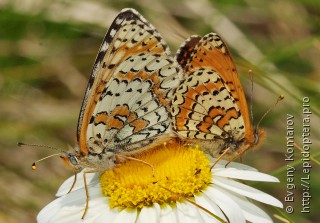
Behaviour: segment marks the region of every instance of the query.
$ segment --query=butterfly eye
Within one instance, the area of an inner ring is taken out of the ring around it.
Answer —
[[[257,130],[255,130],[254,133],[254,144],[257,144],[259,141],[259,134]]]
[[[77,158],[72,154],[68,154],[68,158],[69,160],[72,165],[78,165],[79,163]]]

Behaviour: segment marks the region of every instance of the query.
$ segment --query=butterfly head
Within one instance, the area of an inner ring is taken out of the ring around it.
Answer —
[[[45,160],[52,157],[58,156],[69,166],[73,167],[76,171],[80,171],[83,167],[81,165],[79,153],[76,148],[74,152],[71,152],[65,151],[61,149],[50,146],[45,145],[29,144],[19,142],[18,145],[19,146],[27,146],[53,149],[59,151],[59,153],[52,154],[36,161],[32,164],[32,169],[35,170],[37,169],[36,165],[37,163]]]
[[[81,164],[79,155],[77,153],[69,152],[63,152],[60,156],[60,157],[67,165],[68,166],[69,166],[73,168],[77,171],[79,171],[83,169],[83,168]]]

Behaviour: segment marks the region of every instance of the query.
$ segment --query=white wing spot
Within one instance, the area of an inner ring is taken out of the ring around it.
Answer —
[[[113,37],[114,37],[117,31],[118,30],[112,29],[110,33],[110,36]]]
[[[105,52],[108,48],[108,44],[106,42],[105,40],[101,48],[100,52]]]

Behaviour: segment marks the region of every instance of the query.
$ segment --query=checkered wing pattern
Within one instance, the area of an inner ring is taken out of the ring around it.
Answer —
[[[169,100],[172,96],[172,91],[179,83],[177,76],[178,66],[171,57],[167,46],[156,29],[143,18],[139,13],[132,9],[124,9],[118,15],[110,27],[104,39],[95,62],[83,102],[79,118],[77,139],[81,155],[99,156],[109,153],[134,153],[148,148],[170,136],[171,124],[169,116]]]
[[[180,48],[177,54],[176,59],[183,69],[185,73],[184,79],[175,92],[172,102],[171,110],[173,118],[173,127],[179,136],[183,138],[202,143],[202,147],[210,150],[213,154],[220,153],[227,148],[231,147],[234,151],[244,146],[248,147],[256,143],[254,133],[251,126],[249,116],[246,100],[236,69],[226,45],[218,35],[214,33],[210,33],[203,37],[195,36],[190,37]]]

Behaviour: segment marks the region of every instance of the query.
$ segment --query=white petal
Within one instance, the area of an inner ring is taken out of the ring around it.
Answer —
[[[204,223],[200,214],[199,213],[198,209],[193,205],[189,204],[191,203],[183,202],[177,202],[177,208],[178,222],[181,223]]]
[[[92,195],[89,200],[89,206],[85,217],[83,223],[92,223],[93,221],[93,219],[97,219],[102,213],[107,212],[109,208],[106,202],[106,198],[104,197],[93,198]]]
[[[55,220],[52,222],[64,222],[65,217],[63,213],[71,217],[73,215],[75,220],[71,221],[65,221],[66,222],[75,222],[80,220],[84,212],[86,204],[86,194],[84,189],[80,190],[79,190],[72,192],[66,196],[64,196],[63,195],[61,205],[62,203],[61,214],[60,213],[60,212],[54,216],[53,220]],[[99,207],[100,209],[102,204],[103,206],[103,200],[101,200],[102,195],[101,192],[101,188],[99,187],[90,187],[89,190],[89,204],[85,219],[86,222],[92,222],[93,218],[97,218],[97,213],[100,213],[93,210],[97,209],[95,207],[97,203],[99,203]]]
[[[211,200],[204,194],[201,194],[201,196],[195,196],[195,200],[197,204],[211,212],[219,217],[225,221],[227,221],[224,215],[221,210],[217,205],[216,203],[215,203]],[[205,212],[200,210],[199,212],[206,223],[219,223],[221,222],[214,217]]]
[[[62,183],[62,184],[59,188],[56,194],[57,197],[63,196],[63,195],[67,194],[70,189],[72,186],[72,184],[74,180],[74,176],[73,176],[71,177],[70,177]],[[79,182],[76,182],[76,184],[81,181],[77,180]],[[77,187],[79,187],[78,184]],[[82,183],[83,185],[83,182]]]
[[[225,214],[229,220],[230,223],[246,223],[245,218],[242,211],[238,204],[235,202],[225,194],[219,190],[215,187],[209,187],[202,193],[204,193],[212,200],[218,205]]]
[[[69,177],[66,181],[65,180],[58,190],[56,194],[57,197],[64,195],[68,193],[74,181],[74,176],[71,176],[73,177]],[[71,191],[74,191],[85,187],[84,186],[84,185],[83,170],[77,174],[77,179],[75,184]],[[85,175],[87,180],[88,186],[91,185],[99,183],[98,177],[98,173],[89,173]]]
[[[233,168],[244,170],[245,170],[257,171],[258,170],[250,166],[243,164],[235,162],[228,163],[229,161],[225,160],[220,160],[214,167],[213,169],[218,168]],[[209,157],[212,161],[212,163],[217,159],[210,157]],[[227,164],[229,164],[227,166],[227,167],[224,166]]]
[[[108,207],[104,210],[103,211],[100,216],[97,217],[97,219],[95,219],[94,223],[104,223],[108,222],[109,223],[113,223],[114,221],[114,220],[119,213],[117,210],[118,209],[112,209],[107,205]]]
[[[70,220],[71,222],[74,221],[81,219],[85,206],[81,206],[81,204],[85,204],[85,191],[80,190],[73,193],[71,193],[65,196],[59,198],[55,200],[41,210],[37,217],[37,221],[40,223],[45,222],[55,222],[66,221]],[[51,213],[48,216],[48,212],[53,212]]]
[[[74,206],[68,206],[70,207],[66,208],[67,207],[60,209],[58,213],[51,218],[49,222],[52,223],[58,222],[61,223],[80,222],[84,211],[84,207]]]
[[[160,214],[160,219],[159,223],[178,223],[177,215],[176,214],[172,207],[169,205],[163,205],[165,206],[161,207]]]
[[[80,220],[83,214],[85,209],[86,199],[86,194],[84,189],[80,190],[74,191],[53,201],[40,211],[37,217],[37,221],[40,223],[59,222],[76,222]],[[91,207],[94,208],[97,201],[99,204],[99,208],[102,208],[104,206],[100,206],[105,202],[100,198],[102,197],[101,193],[101,189],[98,185],[97,187],[89,187],[89,194],[90,198],[89,203],[88,212],[85,217],[86,220],[90,220],[92,223],[92,219],[97,217],[96,212],[90,210]]]
[[[215,176],[219,176],[237,179],[247,180],[256,181],[274,182],[278,182],[280,181],[276,178],[270,175],[254,171],[245,170],[241,170],[233,168],[215,168],[212,170],[212,174]]]
[[[112,223],[135,223],[137,218],[137,210],[135,209],[125,209],[123,210],[118,214],[114,220],[114,222]]]
[[[82,217],[83,210],[82,209],[82,213],[80,209],[75,209],[71,210],[61,211],[61,215],[60,213],[58,217],[54,216],[50,221],[52,223],[58,223],[56,222],[63,223],[80,222],[82,222],[81,216]],[[89,220],[92,220],[90,219],[86,218]]]
[[[155,223],[159,222],[160,214],[160,207],[156,202],[153,206],[149,207],[144,207],[142,208],[140,213],[138,217],[137,223]]]
[[[46,223],[50,222],[50,220],[59,210],[61,206],[61,198],[58,198],[47,205],[40,211],[37,217],[37,222],[40,223]]]
[[[261,209],[255,205],[253,204],[244,197],[240,195],[235,194],[229,191],[229,192],[225,190],[221,189],[218,189],[222,191],[223,191],[240,206],[243,212],[246,219],[247,220],[251,222],[258,223],[271,223],[273,222],[269,216]]]
[[[216,185],[223,187],[222,188],[230,190],[238,194],[240,194],[258,201],[278,207],[282,208],[283,206],[281,202],[275,198],[270,195],[263,192],[254,188],[235,181],[220,177],[219,178],[218,176],[214,178],[214,180],[213,184]]]

